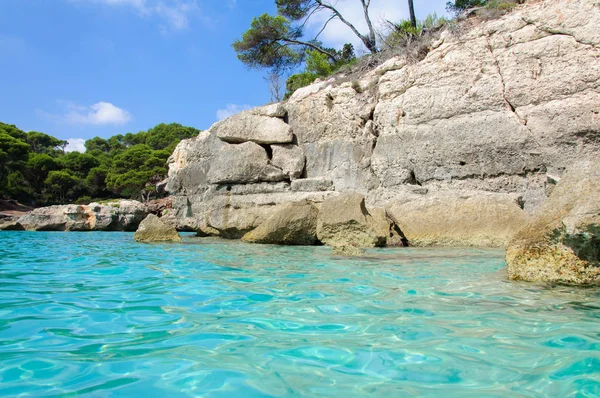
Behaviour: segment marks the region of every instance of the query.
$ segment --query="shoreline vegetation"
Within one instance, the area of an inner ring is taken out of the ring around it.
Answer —
[[[157,192],[157,184],[167,177],[167,160],[180,140],[197,136],[200,130],[175,123],[158,125],[148,130],[135,133],[120,134],[106,139],[95,137],[85,142],[86,152],[64,152],[67,142],[43,133],[33,131],[25,132],[12,125],[0,122],[0,199],[10,199],[18,201],[26,206],[33,207],[70,203],[79,204],[118,199],[135,198],[144,202],[164,196],[164,193]]]

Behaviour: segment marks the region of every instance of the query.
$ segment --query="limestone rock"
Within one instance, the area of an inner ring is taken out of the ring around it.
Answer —
[[[310,192],[323,191],[330,191],[334,190],[333,183],[331,179],[323,177],[317,177],[313,178],[299,179],[291,181],[291,187],[292,191]]]
[[[364,249],[351,245],[337,245],[332,247],[332,254],[335,255],[349,257],[361,257],[366,253]]]
[[[385,246],[389,231],[389,223],[385,229],[386,220],[376,219],[366,210],[364,195],[352,192],[327,197],[321,206],[318,217],[317,226],[317,236],[321,242],[330,246],[343,246],[347,245],[361,247],[368,247]],[[376,217],[381,217],[381,213],[376,213]]]
[[[286,116],[287,112],[283,103],[275,103],[267,105],[261,107],[253,108],[250,112],[255,115],[262,116],[270,117],[283,118]]]
[[[271,164],[281,169],[286,177],[292,180],[298,179],[302,174],[305,164],[305,156],[302,148],[291,144],[281,144],[279,145],[271,145],[272,155]]]
[[[168,190],[173,196],[173,212],[179,226],[225,237],[239,237],[254,229],[286,204],[305,199],[322,202],[326,197],[346,192],[359,192],[369,197],[368,208],[389,205],[388,211],[414,233],[412,244],[504,246],[526,216],[536,213],[553,188],[548,176],[554,177],[575,161],[584,157],[600,157],[600,29],[600,7],[591,0],[530,0],[499,19],[464,23],[460,30],[442,29],[422,60],[408,63],[405,56],[395,57],[352,81],[334,76],[296,91],[285,104],[274,104],[243,112],[217,124],[193,139],[181,141],[170,160]],[[305,155],[305,167],[296,180],[298,166],[283,170],[275,147],[280,144],[295,144]],[[264,147],[230,152],[231,144],[248,141],[259,143]],[[387,244],[404,244],[404,230],[392,228]],[[431,214],[444,215],[437,234],[432,233],[436,220]],[[404,188],[420,195],[396,195]],[[415,214],[392,211],[403,206]],[[463,215],[455,220],[445,216],[451,212]]]
[[[104,204],[92,203],[88,205],[62,205],[52,206],[35,209],[20,218],[18,222],[25,230],[44,231],[134,231],[139,224],[148,213],[146,208],[141,202],[126,200],[119,200]]]
[[[207,190],[209,185],[208,175],[219,151],[222,146],[227,145],[214,135],[205,131],[200,133],[198,137],[186,140],[182,140],[177,146],[168,161],[169,169],[169,176],[167,185],[165,189],[170,193],[174,195],[196,195],[201,194]]]
[[[217,123],[211,127],[210,131],[224,142],[233,143],[254,142],[260,144],[284,144],[293,142],[293,135],[290,127],[281,118],[256,115],[249,112],[244,112]]]
[[[162,221],[160,218],[153,214],[149,214],[140,224],[134,235],[134,239],[139,242],[147,243],[154,242],[180,242],[183,241],[173,226]]]
[[[521,230],[507,248],[506,257],[509,278],[514,280],[543,281],[571,284],[600,284],[600,172],[598,158],[584,160],[572,165],[563,176],[534,219]]]
[[[16,221],[0,221],[0,230],[5,231],[20,231],[24,230],[23,226]]]
[[[294,203],[284,206],[278,210],[270,217],[255,229],[245,234],[242,240],[254,243],[281,244],[288,245],[314,245],[318,243],[317,235],[316,231],[318,210],[316,206],[310,203],[305,202],[303,203]]]
[[[527,223],[527,215],[519,206],[514,196],[502,194],[448,191],[421,195],[401,196],[390,201],[387,207],[387,212],[390,218],[395,222],[410,246],[453,246],[506,247],[511,239]]]
[[[208,174],[208,179],[211,184],[244,184],[264,181],[269,182],[284,181],[285,175],[281,169],[269,164],[269,160],[266,151],[259,145],[252,142],[246,142],[242,144],[222,146],[216,156]]]

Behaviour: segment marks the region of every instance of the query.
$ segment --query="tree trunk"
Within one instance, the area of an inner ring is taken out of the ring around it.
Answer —
[[[412,27],[415,28],[417,27],[416,16],[415,17],[414,5],[413,0],[408,0],[409,9],[410,17],[410,22]]]

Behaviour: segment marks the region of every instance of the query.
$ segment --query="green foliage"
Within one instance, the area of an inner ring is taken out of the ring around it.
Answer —
[[[60,167],[58,159],[46,154],[30,153],[26,165],[26,171],[28,178],[27,178],[34,191],[39,192],[43,191],[43,185],[50,171],[58,170]]]
[[[448,11],[458,14],[470,8],[483,7],[484,16],[496,17],[512,10],[516,5],[524,2],[526,0],[457,0],[454,2],[449,1],[446,7]]]
[[[69,202],[79,197],[84,203],[89,197],[102,198],[118,196],[141,198],[145,200],[156,194],[154,185],[167,176],[166,162],[179,140],[197,136],[198,130],[178,124],[160,124],[147,131],[114,136],[107,139],[96,137],[86,141],[86,153],[75,152],[63,153],[66,142],[43,133],[35,132],[26,133],[11,125],[0,123],[0,195],[38,205]]]
[[[305,72],[319,76],[327,76],[331,74],[336,66],[326,55],[321,53],[314,50],[308,50],[308,55],[306,61]]]
[[[19,170],[23,167],[24,163],[27,159],[30,146],[26,143],[10,134],[9,132],[4,132],[0,131],[0,190],[5,189],[6,180],[8,176],[12,171]]]
[[[50,191],[57,196],[59,200],[63,203],[68,200],[72,200],[78,195],[81,190],[82,181],[77,177],[71,174],[69,171],[60,170],[58,171],[50,171],[45,181],[45,184]]]
[[[26,142],[31,146],[32,150],[36,153],[53,153],[58,150],[63,151],[63,153],[68,141],[61,140],[46,134],[38,132],[27,132],[26,135]]]
[[[448,0],[446,7],[449,12],[459,13],[467,9],[472,8],[479,7],[483,6],[486,2],[486,0],[456,0],[453,2]]]
[[[285,98],[288,98],[293,92],[302,87],[309,85],[314,82],[314,80],[319,77],[314,74],[307,72],[303,72],[296,74],[292,75],[287,79],[286,84],[286,91]]]
[[[85,153],[71,152],[57,159],[62,169],[67,169],[74,175],[80,178],[85,178],[91,169],[96,167],[100,165],[100,161],[92,155]]]
[[[243,34],[241,40],[235,40],[232,46],[237,54],[237,58],[250,68],[270,68],[274,70],[282,70],[293,67],[302,61],[304,46],[298,41],[302,34],[302,30],[292,28],[289,20],[282,16],[272,16],[265,13],[260,16],[253,19],[250,29]]]
[[[299,88],[304,87],[312,83],[319,77],[326,77],[336,72],[343,66],[351,65],[357,61],[354,52],[353,44],[346,43],[340,52],[333,49],[325,49],[329,52],[335,54],[335,59],[331,59],[319,51],[309,50],[306,53],[306,59],[304,71],[290,76],[286,82],[286,93],[284,98],[288,98],[293,92]]]

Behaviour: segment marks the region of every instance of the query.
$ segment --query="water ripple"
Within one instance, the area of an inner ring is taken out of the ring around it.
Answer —
[[[369,250],[365,259],[344,259],[332,256],[327,248],[262,246],[187,237],[183,245],[139,245],[126,233],[54,233],[0,232],[0,396],[111,396],[226,397],[361,396],[530,397],[547,396],[600,397],[600,290],[508,283],[505,279],[502,251],[458,249],[430,250],[411,249]]]

